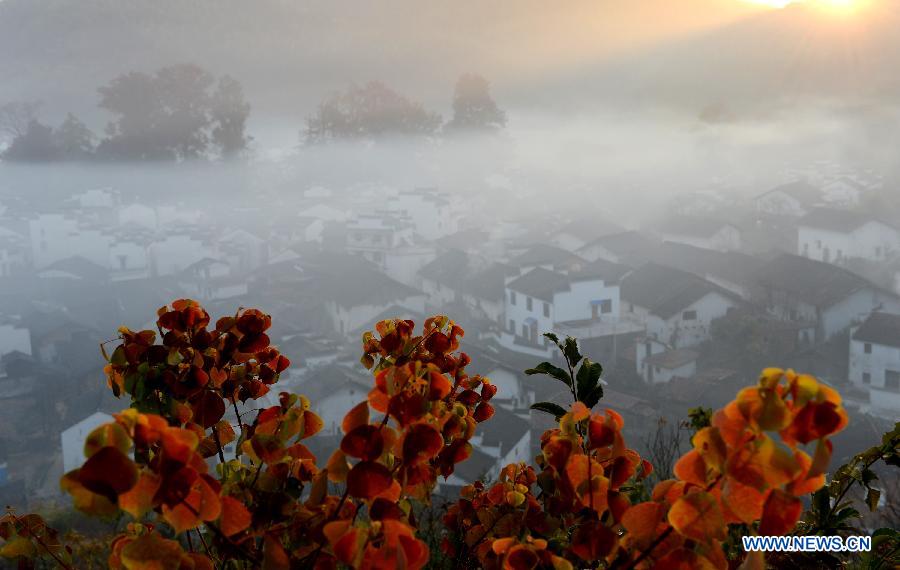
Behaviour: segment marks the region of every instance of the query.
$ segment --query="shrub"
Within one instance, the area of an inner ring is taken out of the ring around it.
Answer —
[[[428,504],[439,477],[447,477],[469,456],[476,425],[491,418],[496,387],[486,378],[465,373],[470,358],[457,350],[464,330],[442,315],[426,320],[419,335],[410,320],[383,321],[363,337],[362,364],[373,372],[373,389],[343,420],[341,445],[322,464],[303,443],[324,425],[304,396],[280,392],[277,405],[248,411],[246,403],[266,396],[289,364],[265,335],[272,318],[258,310],[244,309],[211,325],[208,313],[194,301],[180,300],[159,311],[157,332],[122,329],[105,371],[114,394],[131,397],[131,407],[87,436],[84,466],[63,476],[62,486],[79,510],[104,517],[126,512],[134,521],[110,546],[109,565],[114,568],[421,568],[438,556],[418,534],[415,505]],[[655,567],[728,567],[724,545],[737,524],[743,532],[770,535],[792,533],[804,510],[800,497],[823,488],[832,447],[829,438],[848,424],[838,393],[811,377],[777,369],[765,369],[757,385],[740,390],[735,400],[698,424],[691,450],[675,462],[675,479],[659,482],[644,502],[643,482],[653,469],[622,439],[623,418],[613,410],[592,411],[602,396],[600,365],[582,357],[574,340],[547,335],[562,351],[566,369],[545,362],[527,373],[547,375],[568,385],[574,400],[568,409],[546,402],[535,406],[556,416],[560,426],[544,433],[535,465],[507,465],[494,484],[475,483],[446,511],[441,549],[457,566],[494,568]],[[6,549],[18,544],[9,557],[22,559],[41,552],[40,544],[24,547],[39,535],[22,530],[11,522],[0,523]],[[51,552],[63,567],[72,564],[56,546]],[[236,441],[235,457],[226,457],[223,446]],[[235,426],[224,417],[229,407],[235,413]],[[763,564],[753,554],[747,564]]]

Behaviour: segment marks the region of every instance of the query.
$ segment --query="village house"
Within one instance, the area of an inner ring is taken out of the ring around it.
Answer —
[[[697,372],[697,361],[699,353],[690,349],[674,349],[654,338],[643,338],[636,341],[636,372],[650,385],[669,382],[676,377],[692,377]]]
[[[30,263],[30,246],[28,238],[5,224],[0,225],[0,278],[23,272],[27,268]]]
[[[311,295],[325,311],[332,330],[341,336],[355,341],[359,338],[354,334],[379,315],[385,314],[391,307],[397,307],[419,314],[425,314],[425,293],[395,280],[381,272],[373,265],[355,256],[345,255],[322,255],[310,261],[307,267],[311,276],[305,287],[306,294]]]
[[[636,267],[648,262],[659,244],[656,240],[636,231],[626,231],[601,237],[579,248],[576,252],[579,256],[589,261],[605,260],[610,262],[624,264]]]
[[[744,299],[749,299],[752,293],[752,285],[757,271],[765,263],[763,259],[739,252],[733,251],[723,252],[677,243],[666,242],[656,248],[651,256],[654,263],[690,272]]]
[[[401,283],[412,285],[417,282],[417,271],[426,264],[434,259],[435,251],[433,247],[423,242],[422,237],[415,233],[413,225],[408,221],[389,214],[378,213],[355,216],[346,226],[346,252],[352,254],[361,256]]]
[[[734,294],[693,274],[677,269],[655,264],[647,264],[625,277],[621,283],[622,313],[645,324],[647,336],[677,349],[696,346],[709,339],[712,321],[725,315],[731,310],[739,306],[741,302]]]
[[[824,201],[830,205],[837,207],[850,208],[858,206],[863,196],[871,187],[849,175],[842,175],[826,182],[822,186],[822,193]]]
[[[653,228],[664,242],[671,242],[689,245],[710,250],[723,251],[740,250],[742,243],[740,229],[734,225],[715,218],[701,217],[679,216],[666,218]]]
[[[15,318],[7,316],[0,316],[0,357],[13,352],[18,352],[28,355],[32,355],[31,344],[31,335],[29,329],[22,322],[20,318]]]
[[[799,218],[805,215],[813,208],[823,203],[823,198],[821,190],[804,181],[793,181],[776,187],[756,197],[754,201],[757,212],[774,216]]]
[[[818,261],[841,264],[853,258],[876,262],[883,262],[889,260],[900,251],[900,230],[892,225],[854,212],[820,208],[812,211],[798,222],[798,254]]]
[[[562,327],[578,327],[583,329],[581,338],[617,334],[616,326],[619,322],[620,310],[619,281],[630,269],[622,265],[599,261],[566,273],[552,271],[541,266],[532,268],[520,276],[509,280],[506,285],[505,313],[506,327],[500,338],[500,343],[510,349],[538,355],[546,355],[552,351],[542,333],[558,330]]]
[[[625,228],[600,216],[594,216],[589,218],[583,218],[568,222],[550,232],[548,236],[548,243],[567,251],[574,252],[598,238],[608,235],[622,232]]]
[[[410,191],[402,191],[389,199],[387,209],[391,212],[409,220],[412,224],[415,232],[428,240],[434,240],[458,232],[458,223],[453,209],[450,195],[433,189],[421,188]]]
[[[863,278],[841,267],[795,255],[783,254],[769,262],[760,269],[757,279],[757,291],[754,296],[755,301],[777,317],[788,321],[810,323],[816,330],[814,342],[825,342],[854,324],[862,323],[873,311],[900,312],[900,298],[891,292],[881,289]]]
[[[221,260],[210,258],[205,258],[190,265],[178,275],[177,282],[187,296],[202,302],[218,301],[246,295],[248,291],[248,275],[241,273],[235,273],[229,263]]]
[[[187,231],[181,231],[177,233],[168,233],[157,238],[148,248],[151,270],[151,275],[156,276],[177,275],[188,267],[206,258],[216,258],[214,249],[205,236],[195,232]]]
[[[867,392],[871,406],[893,420],[900,415],[900,314],[874,313],[859,326],[851,336],[849,355],[849,379],[854,385]]]

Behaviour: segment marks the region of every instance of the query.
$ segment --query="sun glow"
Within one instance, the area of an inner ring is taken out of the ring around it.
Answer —
[[[867,0],[747,0],[753,3],[766,5],[775,8],[783,8],[793,4],[804,4],[813,6],[828,11],[836,13],[851,13],[857,11],[867,4]]]

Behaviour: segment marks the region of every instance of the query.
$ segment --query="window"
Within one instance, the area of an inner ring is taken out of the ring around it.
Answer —
[[[118,255],[117,257],[119,262],[120,268],[120,269],[124,269],[123,270],[127,268],[127,256],[125,255]]]
[[[885,388],[893,390],[900,390],[900,372],[891,370],[885,370]]]
[[[871,383],[871,374],[865,371],[862,375],[862,382],[867,385]]]
[[[601,314],[608,314],[612,312],[612,301],[608,299],[603,300],[595,301],[591,302],[592,312],[592,318],[595,319],[599,318]]]
[[[516,295],[515,291],[510,291],[510,304],[512,305],[516,305]]]
[[[804,243],[803,248],[803,256],[805,257],[809,257],[809,243]]]
[[[544,317],[548,317],[549,319],[550,313],[550,304],[546,302],[543,302],[543,313]]]
[[[634,313],[635,311],[635,305],[632,303],[630,303],[629,306],[629,311],[630,313]]]
[[[872,344],[870,343],[865,343],[864,346],[864,353],[867,354],[872,354]]]
[[[528,324],[523,324],[522,327],[522,334],[523,338],[528,339],[529,337],[529,329],[527,325]]]
[[[530,297],[526,297],[526,308],[529,312],[533,310],[533,299]]]
[[[510,332],[514,333],[515,331],[515,320],[511,319],[509,321],[509,328]]]
[[[684,311],[682,316],[682,320],[687,321],[693,321],[697,320],[697,311],[695,310],[691,310],[689,311]]]

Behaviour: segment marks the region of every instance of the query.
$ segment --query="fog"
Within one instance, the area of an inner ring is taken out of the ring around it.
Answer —
[[[522,372],[542,360],[559,358],[540,336],[545,332],[580,336],[587,354],[604,363],[608,407],[622,406],[635,446],[649,448],[659,417],[676,424],[695,406],[721,407],[766,366],[794,367],[817,375],[844,394],[852,426],[837,438],[833,469],[870,444],[900,415],[900,358],[870,359],[871,344],[900,349],[900,155],[899,12],[893,0],[874,0],[843,14],[806,1],[780,9],[738,0],[650,0],[556,3],[533,1],[384,3],[281,1],[0,0],[0,110],[0,192],[0,497],[18,508],[71,508],[56,482],[80,462],[80,448],[69,438],[129,404],[107,390],[99,343],[115,337],[118,327],[153,328],[157,308],[178,298],[197,298],[215,318],[254,306],[273,315],[272,339],[295,363],[282,380],[285,389],[317,395],[332,413],[354,405],[352,388],[327,380],[340,371],[370,381],[359,363],[361,334],[381,319],[449,314],[468,331],[463,344],[477,372],[501,378],[502,413],[528,426],[494,449],[479,475],[496,476],[499,464],[533,457],[546,422],[528,408],[536,401],[561,397],[557,389]],[[458,98],[465,73],[486,79],[486,91]],[[69,112],[92,136],[62,136]],[[886,473],[885,496],[895,506],[900,499],[895,474]],[[454,126],[475,107],[483,124]],[[133,72],[136,87],[116,89],[115,80]],[[225,75],[241,87],[227,92]],[[522,446],[530,457],[509,456]]]

